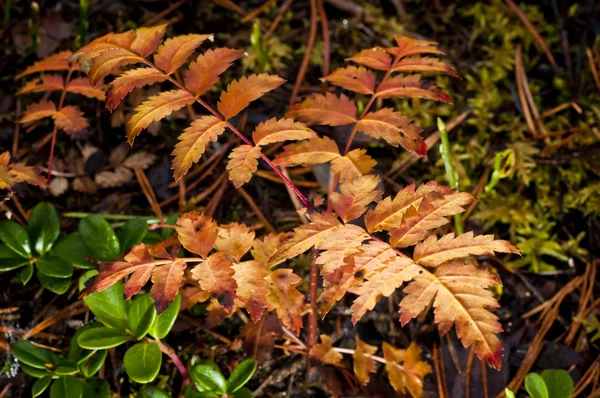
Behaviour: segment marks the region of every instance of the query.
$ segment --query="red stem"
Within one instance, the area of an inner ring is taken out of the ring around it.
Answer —
[[[162,353],[163,353],[169,357],[177,368],[183,379],[184,386],[187,386],[190,382],[190,380],[186,368],[172,348],[169,347],[158,339],[155,339],[155,341],[159,347]]]
[[[316,262],[318,251],[313,247],[311,251],[310,262],[309,285],[309,294],[310,308],[308,324],[308,338],[307,351],[310,352],[311,348],[315,346],[317,342],[318,327],[317,326],[317,288],[319,271]]]
[[[301,65],[297,75],[295,84],[290,99],[290,105],[294,104],[298,95],[299,90],[305,76],[313,46],[316,38],[317,22],[317,9],[316,0],[310,0],[310,28],[308,42],[306,47],[305,52]]]
[[[52,134],[52,139],[50,148],[50,152],[48,161],[48,165],[47,182],[49,183],[51,179],[52,168],[53,164],[54,151],[58,129],[55,122]],[[73,71],[73,68],[70,67],[67,75],[58,105],[58,110],[59,112],[62,108],[66,94],[68,85]]]

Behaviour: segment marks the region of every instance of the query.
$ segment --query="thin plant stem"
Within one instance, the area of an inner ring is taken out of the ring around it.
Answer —
[[[52,136],[52,137],[48,162],[48,167],[47,180],[49,184],[52,175],[52,171],[54,152],[58,130],[57,125],[55,121]],[[57,108],[59,112],[62,109],[67,90],[67,87],[70,81],[74,69],[70,66],[67,76],[65,80],[64,85]]]
[[[187,386],[190,382],[190,380],[185,366],[172,348],[168,346],[158,339],[155,339],[156,344],[158,345],[162,353],[168,356],[176,367],[181,375],[183,379],[184,386]]]
[[[457,173],[452,162],[452,154],[449,141],[448,134],[445,124],[439,117],[437,120],[438,125],[438,129],[440,132],[440,151],[444,163],[446,174],[450,187],[454,189],[458,189]],[[454,216],[455,226],[457,234],[462,234],[464,231],[462,217],[461,213]]]

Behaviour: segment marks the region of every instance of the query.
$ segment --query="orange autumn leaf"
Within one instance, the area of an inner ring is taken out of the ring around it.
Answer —
[[[349,152],[345,155],[332,160],[331,167],[332,172],[339,175],[340,182],[344,182],[353,179],[357,178],[369,172],[376,165],[376,161],[367,154],[365,149],[356,149]]]
[[[253,101],[260,98],[268,92],[273,90],[283,84],[285,80],[276,75],[261,74],[259,75],[252,75],[248,77],[243,77],[230,83],[227,87],[226,91],[222,92],[220,99],[217,105],[219,112],[223,115],[225,119],[229,119],[237,114],[245,108]]]
[[[62,108],[53,114],[52,116],[58,128],[63,129],[66,133],[70,134],[78,132],[85,129],[90,125],[83,115],[83,113],[78,107],[73,105],[69,105]]]
[[[452,65],[442,62],[436,58],[415,56],[415,57],[404,58],[394,65],[392,69],[393,72],[429,72],[446,74],[458,78],[460,77]]]
[[[420,75],[412,75],[406,76],[402,75],[398,75],[388,79],[377,87],[376,96],[380,98],[402,98],[406,97],[427,99],[444,102],[451,104],[452,102],[449,96],[442,91],[439,87],[435,86],[433,82],[421,80]]]
[[[252,248],[251,253],[253,258],[257,261],[264,264],[265,268],[268,266],[270,258],[276,253],[279,247],[288,237],[289,233],[282,233],[278,234],[274,233],[270,233],[261,239],[255,239]]]
[[[382,347],[388,373],[388,377],[392,386],[397,392],[405,394],[407,391],[413,398],[419,398],[423,396],[423,389],[424,377],[431,372],[430,366],[421,360],[421,348],[413,341],[406,350],[400,350],[384,342]],[[402,365],[398,364],[402,361]]]
[[[25,163],[15,163],[9,164],[10,158],[10,153],[7,151],[0,154],[0,189],[11,189],[16,183],[25,182],[42,187],[48,186],[44,178],[37,174],[34,168],[30,166],[26,166]]]
[[[237,285],[236,293],[237,297],[244,305],[246,309],[255,323],[259,321],[267,305],[267,296],[270,292],[269,283],[265,278],[269,275],[265,265],[254,260],[244,262],[235,264],[231,267],[235,272],[233,277]]]
[[[84,77],[85,78],[75,78],[69,81],[66,90],[68,92],[80,94],[90,98],[93,98],[104,101],[106,96],[104,89],[100,88],[96,88],[91,86],[89,79]]]
[[[306,166],[319,164],[328,162],[341,156],[337,145],[334,140],[327,137],[318,137],[316,138],[287,145],[283,148],[283,152],[276,156],[272,163],[278,166],[295,166],[302,165]]]
[[[400,305],[401,323],[405,324],[411,319],[416,317],[433,302],[435,321],[441,333],[447,333],[455,324],[457,334],[464,347],[474,346],[474,350],[480,359],[485,358],[490,366],[500,370],[503,351],[502,344],[496,335],[502,331],[502,327],[497,318],[488,308],[497,308],[499,305],[489,287],[496,286],[501,282],[487,270],[478,268],[461,260],[456,260],[442,265],[436,269],[434,274],[422,273],[410,284],[403,290],[406,294]]]
[[[218,234],[215,245],[217,250],[221,251],[230,256],[237,262],[248,252],[253,245],[255,236],[255,232],[250,230],[246,225],[233,222],[235,223],[218,226]]]
[[[28,75],[41,72],[58,71],[65,71],[69,69],[69,59],[73,53],[69,50],[50,55],[46,58],[36,62],[32,65],[28,67],[22,72],[15,77],[15,81],[16,80]]]
[[[252,135],[254,143],[257,145],[262,146],[273,143],[287,141],[310,139],[316,138],[317,137],[316,133],[301,122],[296,122],[292,119],[279,119],[273,118],[257,125]]]
[[[358,226],[350,224],[346,224],[324,232],[315,244],[316,249],[322,250],[316,260],[316,264],[322,265],[320,272],[323,277],[333,272],[337,269],[345,265],[345,261],[347,257],[357,252],[363,241],[369,239],[369,236],[365,230]]]
[[[303,280],[298,275],[294,274],[292,269],[281,268],[274,271],[270,272],[267,278],[269,285],[270,292],[267,296],[267,303],[269,311],[276,310],[278,316],[283,324],[298,334],[302,326],[302,313],[304,306],[304,295],[297,290],[296,286],[300,284]]]
[[[195,62],[191,62],[188,69],[185,73],[184,83],[187,89],[193,92],[195,96],[200,96],[210,89],[218,80],[220,75],[228,69],[232,64],[236,60],[242,56],[245,52],[227,48],[218,48],[214,50],[210,49],[198,56]]]
[[[394,111],[392,108],[384,108],[378,111],[369,113],[357,122],[357,130],[377,139],[382,138],[391,145],[396,147],[401,144],[405,149],[414,153],[420,156],[426,156],[427,147],[423,139],[420,135],[422,129],[414,124],[412,119],[404,116],[399,112]]]
[[[167,75],[171,75],[184,64],[196,49],[198,47],[207,39],[211,39],[215,36],[211,34],[189,34],[167,39],[158,49],[154,57],[154,62],[156,66],[164,71]]]
[[[321,343],[316,344],[310,351],[310,356],[324,363],[337,366],[340,366],[343,358],[342,354],[334,350],[331,339],[328,335],[323,334],[320,335]]]
[[[135,108],[135,112],[127,124],[127,138],[130,144],[133,144],[134,139],[142,130],[146,128],[154,121],[158,121],[171,114],[171,113],[195,102],[196,98],[184,90],[174,90],[170,91],[162,92],[160,94],[150,97]]]
[[[140,28],[135,30],[136,36],[131,44],[130,49],[134,52],[145,58],[156,50],[162,41],[163,38],[166,31],[167,24],[163,24],[157,26]]]
[[[438,43],[432,41],[415,39],[398,35],[394,37],[397,45],[397,47],[392,47],[387,51],[400,59],[408,56],[420,54],[434,54],[445,55],[445,52],[436,47]]]
[[[89,43],[81,48],[70,57],[71,60],[78,62],[84,67],[88,60],[93,60],[103,53],[113,49],[119,49],[130,50],[131,45],[136,37],[135,31],[131,30],[125,32],[116,34],[111,32],[104,36],[98,38]],[[134,55],[136,54],[132,53],[130,54]]]
[[[143,68],[132,69],[125,72],[110,83],[110,89],[107,94],[106,99],[106,107],[111,111],[115,109],[123,99],[127,95],[135,89],[140,88],[146,85],[150,85],[167,80],[167,76],[161,72],[153,68]]]
[[[241,187],[244,183],[248,182],[256,171],[258,166],[258,160],[261,155],[260,147],[248,145],[239,145],[230,152],[229,161],[226,168],[229,172],[229,178],[233,183],[233,185],[237,188]]]
[[[376,370],[376,361],[370,356],[376,353],[377,349],[377,346],[370,345],[362,341],[357,333],[355,336],[356,348],[353,355],[354,361],[354,373],[357,378],[363,385],[367,385],[370,380],[370,373],[374,373]]]
[[[375,74],[369,70],[363,67],[348,66],[346,67],[337,69],[329,75],[321,79],[334,85],[342,87],[348,90],[367,95],[373,94],[376,80]]]
[[[227,311],[231,311],[234,305],[235,293],[237,286],[236,282],[233,276],[235,272],[232,267],[233,263],[229,260],[223,252],[216,252],[211,255],[203,262],[195,266],[191,271],[192,276],[199,284],[202,289],[210,293]]]
[[[198,162],[200,158],[205,151],[208,144],[215,141],[225,130],[227,123],[213,116],[203,116],[193,121],[189,127],[184,130],[182,134],[178,137],[179,142],[175,146],[172,154],[174,157],[172,167],[174,171],[174,178],[178,181],[188,172],[193,163]]]
[[[339,97],[331,93],[326,93],[325,95],[317,94],[312,97],[290,107],[285,117],[290,117],[301,120],[309,125],[316,124],[333,126],[337,126],[349,124],[356,122],[356,113],[357,111],[355,103],[342,93]]]
[[[311,215],[311,223],[300,226],[294,229],[294,235],[278,248],[277,252],[271,258],[269,264],[270,267],[274,266],[291,258],[295,257],[313,247],[328,231],[341,225],[336,216],[330,213],[315,213]]]
[[[59,75],[45,74],[40,78],[29,81],[17,92],[17,95],[21,95],[31,93],[41,92],[62,90],[64,88],[64,84],[63,77]]]
[[[345,60],[356,62],[354,63],[368,67],[372,69],[388,71],[391,67],[392,59],[388,53],[386,53],[384,49],[378,48],[371,49],[363,49],[358,53],[351,57]]]
[[[185,249],[202,257],[206,258],[208,254],[214,247],[217,237],[217,224],[209,217],[197,212],[184,213],[178,220],[175,227],[179,241]]]
[[[332,192],[329,199],[334,210],[344,222],[348,222],[357,218],[363,214],[367,209],[367,205],[373,201],[377,201],[381,196],[381,191],[376,189],[380,181],[379,178],[373,175],[364,175],[344,182],[340,184],[340,192]]]
[[[414,260],[426,266],[435,267],[447,261],[460,258],[464,258],[473,255],[494,255],[494,252],[509,253],[515,253],[520,254],[519,250],[508,242],[503,240],[494,240],[494,235],[486,235],[474,236],[473,232],[470,231],[455,237],[454,233],[450,233],[439,239],[434,235],[431,236],[424,241],[416,245],[413,256]]]
[[[92,86],[97,86],[102,80],[116,69],[123,66],[136,63],[143,63],[143,58],[124,48],[110,48],[103,52],[93,59],[92,65],[88,73]]]
[[[22,117],[17,121],[20,123],[29,123],[47,117],[52,116],[56,111],[56,106],[53,102],[46,100],[42,100],[38,103],[35,103],[28,106],[23,113]]]
[[[170,303],[174,301],[179,290],[179,287],[182,281],[184,272],[186,267],[186,262],[181,259],[176,259],[168,264],[157,267],[152,274],[152,281],[153,285],[151,289],[151,297],[155,302],[155,306],[158,314],[164,311]]]

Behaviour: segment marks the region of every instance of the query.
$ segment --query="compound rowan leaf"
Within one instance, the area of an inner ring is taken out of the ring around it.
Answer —
[[[368,233],[362,228],[358,226],[350,224],[346,224],[324,232],[314,246],[319,250],[323,250],[316,259],[315,263],[322,266],[321,271],[321,275],[327,275],[333,272],[340,267],[344,266],[346,257],[358,252],[363,241],[369,239]]]
[[[384,108],[378,111],[369,113],[357,122],[357,130],[377,139],[382,138],[391,145],[397,147],[399,144],[409,151],[421,156],[425,156],[427,150],[427,146],[420,135],[422,129],[414,124],[412,119],[401,115],[401,112],[396,112],[391,108]]]
[[[449,96],[438,87],[430,81],[422,81],[420,75],[412,75],[408,76],[398,75],[388,79],[379,86],[375,95],[380,98],[402,98],[406,97],[413,98],[421,98],[444,102],[451,104],[452,102]]]
[[[361,384],[366,385],[370,382],[370,373],[374,373],[376,370],[376,362],[372,357],[377,351],[377,346],[370,345],[364,342],[360,339],[358,334],[355,335],[356,347],[353,358],[354,360],[354,373]]]
[[[302,282],[302,278],[293,273],[292,269],[281,268],[269,273],[267,280],[269,283],[270,292],[267,296],[268,311],[276,310],[278,316],[283,324],[298,334],[302,326],[302,313],[304,306],[304,295],[297,290],[296,286]]]
[[[400,305],[401,321],[403,325],[413,318],[418,316],[433,301],[435,320],[439,330],[443,333],[448,332],[454,323],[456,331],[465,349],[473,344],[475,352],[480,359],[485,358],[490,366],[500,370],[503,350],[502,344],[495,334],[503,331],[497,317],[486,308],[497,308],[499,305],[488,288],[499,284],[498,279],[486,270],[478,268],[461,260],[457,260],[442,265],[436,269],[434,274],[424,272],[403,290],[406,294]]]
[[[374,48],[372,49],[364,49],[358,53],[351,57],[345,60],[356,62],[355,63],[374,69],[379,70],[390,70],[392,61],[392,59],[388,53],[386,53],[384,49],[378,48]]]
[[[157,26],[140,28],[135,30],[136,36],[131,44],[130,49],[141,56],[145,58],[156,50],[162,41],[163,38],[166,31],[167,24],[163,24]]]
[[[251,260],[233,265],[232,268],[235,272],[233,276],[237,285],[236,294],[238,298],[244,305],[255,323],[259,321],[267,305],[267,296],[270,292],[269,283],[265,278],[269,275],[266,266],[255,260]]]
[[[155,65],[164,71],[167,75],[171,75],[184,64],[196,49],[198,47],[207,39],[213,40],[214,35],[210,34],[189,34],[167,39],[158,49],[154,57],[154,61]]]
[[[316,133],[301,122],[296,122],[292,119],[279,119],[273,118],[257,125],[252,135],[254,143],[259,146],[262,146],[273,143],[287,141],[311,139],[317,138]]]
[[[425,196],[435,191],[441,193],[449,192],[450,188],[438,186],[436,182],[431,182],[420,186],[415,191],[415,185],[411,184],[407,186],[393,198],[387,197],[378,203],[375,209],[369,210],[365,216],[365,223],[369,232],[374,232],[398,228],[403,218],[404,213],[412,206],[417,207]]]
[[[18,182],[25,182],[43,187],[47,186],[47,182],[44,178],[37,174],[33,167],[27,166],[23,163],[17,163],[9,164],[10,158],[10,153],[7,151],[0,154],[0,189],[9,189]]]
[[[218,226],[218,234],[215,245],[217,250],[225,253],[235,259],[237,263],[244,255],[253,245],[255,236],[255,232],[250,230],[246,225],[235,223]]]
[[[78,107],[73,105],[69,105],[62,108],[53,114],[52,116],[57,127],[64,130],[66,133],[71,134],[78,132],[85,129],[90,125],[83,115],[83,113]]]
[[[519,250],[508,242],[503,240],[494,240],[494,235],[486,235],[474,236],[473,232],[470,231],[455,237],[454,233],[449,233],[438,240],[436,236],[432,235],[416,246],[413,257],[415,261],[427,266],[434,267],[444,263],[449,260],[467,257],[473,255],[494,255],[494,252],[509,253],[515,253],[520,254]]]
[[[126,95],[127,95],[136,88],[140,88],[146,85],[151,85],[166,80],[167,76],[163,73],[153,68],[142,68],[132,69],[125,72],[110,83],[110,89],[107,94],[106,99],[106,107],[111,111],[115,109]]]
[[[334,348],[330,337],[324,334],[320,335],[321,342],[312,347],[310,351],[310,356],[324,363],[337,366],[341,365],[341,362],[343,358],[342,354],[334,350]]]
[[[412,397],[419,398],[423,397],[423,389],[424,377],[431,372],[430,366],[421,360],[421,348],[413,341],[406,350],[400,350],[384,342],[383,347],[384,358],[386,361],[386,368],[388,372],[388,377],[393,388],[398,392],[404,394],[408,391]],[[402,366],[398,363],[402,361]]]
[[[56,105],[52,102],[47,100],[43,100],[38,103],[30,104],[23,113],[22,117],[19,119],[19,123],[27,123],[42,119],[43,118],[51,116],[56,112]]]
[[[151,296],[154,301],[157,312],[159,314],[166,310],[169,304],[174,301],[179,290],[179,287],[182,281],[184,272],[186,268],[186,262],[181,259],[176,259],[168,264],[157,267],[152,274],[152,281],[153,285],[151,289]]]
[[[323,236],[330,230],[335,228],[341,225],[336,216],[330,213],[315,213],[310,216],[312,221],[308,224],[302,225],[294,229],[294,236],[281,245],[270,260],[269,265],[271,267],[286,261],[287,259],[295,257],[308,250],[321,240]]]
[[[230,312],[233,308],[235,296],[235,292],[237,285],[233,276],[235,272],[232,267],[232,263],[223,252],[216,252],[209,256],[206,261],[195,266],[191,271],[192,277],[199,282],[201,288],[209,292],[212,296],[216,298],[221,305]]]
[[[243,77],[230,83],[225,91],[221,94],[220,99],[217,105],[219,112],[223,115],[225,119],[229,119],[237,114],[245,108],[253,101],[261,97],[266,93],[273,90],[283,84],[285,80],[275,75],[262,74],[258,75],[252,75],[248,77]]]
[[[105,91],[101,88],[92,87],[88,78],[82,77],[84,78],[75,78],[69,81],[67,85],[66,90],[68,92],[80,94],[90,98],[94,98],[100,100],[105,100]]]
[[[179,241],[185,249],[202,257],[206,258],[208,254],[214,247],[218,234],[217,225],[210,217],[198,212],[185,213],[178,219],[175,227]]]
[[[319,80],[328,82],[334,85],[342,87],[348,90],[367,95],[373,94],[376,80],[375,74],[369,70],[363,67],[348,66],[346,67],[337,69],[329,75]]]
[[[325,163],[340,157],[339,149],[335,141],[327,137],[318,137],[316,138],[287,145],[283,148],[283,152],[276,156],[272,163],[279,166],[296,166],[300,165],[307,166]]]
[[[445,52],[436,47],[438,43],[426,40],[419,40],[403,36],[395,36],[395,40],[398,46],[386,50],[395,56],[399,59],[401,59],[408,56],[427,53],[430,54],[436,54],[445,55]]]
[[[280,245],[289,237],[290,233],[283,233],[279,234],[271,233],[265,236],[264,236],[262,240],[256,239],[253,244],[251,252],[253,258],[262,264],[266,267],[268,266],[270,258],[276,253]]]
[[[87,61],[97,58],[98,56],[107,51],[114,49],[130,50],[131,45],[136,37],[135,31],[131,30],[125,32],[116,34],[114,33],[109,33],[92,41],[80,49],[69,58],[75,62],[79,62],[81,66],[86,66]],[[88,65],[85,69],[89,69]]]
[[[446,74],[458,78],[459,76],[457,72],[452,65],[442,62],[436,58],[415,56],[415,57],[404,58],[394,65],[392,69],[393,72],[430,72]]]
[[[381,191],[376,189],[380,181],[379,178],[373,175],[363,175],[351,180],[345,181],[340,184],[340,192],[332,192],[329,199],[331,201],[332,207],[344,222],[348,222],[361,216],[367,209],[368,204],[373,201],[377,201],[381,196]]]
[[[210,49],[198,56],[195,62],[190,63],[188,70],[186,70],[184,80],[186,88],[193,92],[196,96],[200,96],[210,89],[218,80],[219,76],[229,68],[233,62],[242,56],[245,52],[227,48],[218,48],[214,50]]]
[[[396,256],[389,260],[379,269],[370,275],[367,276],[368,280],[362,283],[359,287],[349,290],[358,296],[354,302],[350,309],[353,314],[352,321],[355,325],[366,312],[373,309],[381,297],[388,297],[398,288],[408,281],[414,278],[421,271],[421,267],[415,264],[410,258]]]
[[[92,86],[96,86],[107,76],[117,68],[123,66],[136,63],[143,63],[143,58],[124,48],[110,48],[110,47],[93,59],[91,67],[88,73],[89,78]]]
[[[174,158],[172,167],[174,171],[175,179],[178,181],[188,172],[192,164],[198,162],[200,158],[205,151],[208,144],[217,140],[218,136],[222,134],[225,130],[227,123],[213,116],[204,116],[193,121],[189,127],[178,137],[179,142],[175,146],[172,154]]]
[[[229,159],[230,159],[226,167],[229,172],[229,178],[233,183],[236,188],[240,187],[251,179],[252,175],[256,172],[258,165],[258,160],[261,155],[260,147],[248,145],[239,145],[230,152]]]
[[[324,125],[337,126],[350,124],[356,122],[356,114],[357,110],[354,102],[342,93],[339,98],[331,93],[326,93],[325,95],[317,94],[312,97],[290,107],[285,117],[290,117],[301,120],[309,125],[315,124]]]
[[[339,175],[339,180],[342,182],[357,178],[367,173],[376,165],[376,161],[366,154],[366,149],[356,149],[349,152],[345,155],[332,160],[331,167],[332,172]]]
[[[61,90],[64,88],[64,81],[62,76],[58,75],[52,75],[44,74],[40,78],[32,80],[26,83],[17,93],[17,95],[39,92],[45,92]]]
[[[46,58],[36,62],[32,65],[28,67],[14,78],[17,80],[27,75],[28,75],[40,72],[59,71],[65,71],[69,69],[69,59],[73,53],[69,50],[53,54]]]
[[[158,121],[171,114],[171,113],[195,102],[196,98],[184,90],[174,90],[170,91],[162,92],[160,94],[150,97],[135,108],[135,112],[127,124],[127,137],[130,144],[133,144],[134,139],[142,130],[146,128],[154,121]]]
[[[443,195],[433,192],[426,196],[421,202],[418,208],[411,206],[405,213],[400,227],[390,231],[390,243],[397,247],[406,247],[414,245],[426,238],[430,231],[449,223],[448,217],[466,211],[463,207],[473,202],[474,198],[468,193],[452,191],[447,194]]]
[[[81,292],[81,298],[103,290],[111,286],[118,281],[129,275],[133,275],[125,285],[124,294],[126,298],[130,298],[140,290],[147,282],[156,267],[156,265],[147,247],[143,244],[134,246],[124,258],[124,261],[119,261],[108,263],[103,263],[98,274],[87,285],[86,289]]]

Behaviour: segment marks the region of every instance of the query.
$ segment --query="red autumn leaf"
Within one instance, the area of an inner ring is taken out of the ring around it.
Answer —
[[[273,90],[283,84],[285,80],[275,75],[261,74],[259,75],[253,75],[236,80],[229,84],[226,90],[221,95],[217,107],[226,120],[236,115],[245,108],[253,101],[262,97],[268,92]]]

